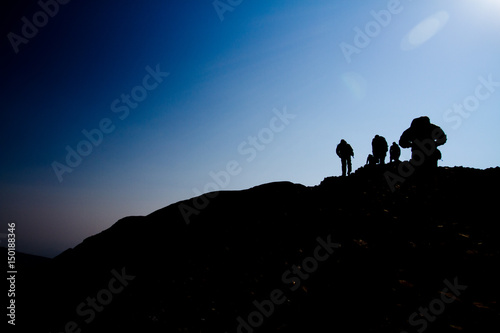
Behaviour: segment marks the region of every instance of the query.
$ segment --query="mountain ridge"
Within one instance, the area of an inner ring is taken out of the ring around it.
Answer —
[[[40,329],[62,331],[68,322],[74,322],[82,331],[97,332],[120,328],[134,328],[150,332],[276,331],[291,332],[321,327],[332,320],[340,326],[349,323],[355,330],[388,331],[415,330],[408,317],[421,306],[433,300],[446,281],[468,284],[461,298],[447,307],[446,315],[428,323],[428,331],[454,332],[456,327],[476,332],[498,323],[497,288],[493,282],[498,276],[493,265],[499,254],[498,237],[488,219],[495,210],[496,197],[488,192],[500,184],[500,169],[438,168],[434,173],[409,177],[393,193],[383,175],[387,168],[361,168],[349,177],[328,177],[318,185],[310,187],[289,182],[274,182],[239,191],[223,191],[204,194],[213,198],[186,222],[180,208],[181,204],[190,205],[200,196],[169,205],[148,215],[123,218],[104,231],[86,239],[79,245],[62,253],[42,268],[26,277],[26,299],[37,299],[25,311],[38,319]],[[120,272],[135,278],[88,322],[75,309],[91,295],[96,295]],[[294,267],[302,266],[318,246],[319,238],[341,245],[304,280],[305,273],[301,267],[295,275],[283,276]],[[273,290],[281,290],[287,301],[276,306],[272,314],[256,327],[248,326],[248,319],[256,310],[255,302],[265,305]],[[55,315],[40,310],[43,299]],[[300,289],[291,291],[293,285],[285,282],[301,282]],[[483,276],[483,280],[471,273],[471,269]],[[41,286],[52,290],[49,294]]]

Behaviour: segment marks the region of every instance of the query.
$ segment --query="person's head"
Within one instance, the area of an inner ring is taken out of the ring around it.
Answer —
[[[343,138],[340,143],[345,144],[347,143]]]
[[[412,120],[411,127],[414,128],[424,128],[429,125],[430,125],[430,121],[429,117],[425,116],[421,116]]]

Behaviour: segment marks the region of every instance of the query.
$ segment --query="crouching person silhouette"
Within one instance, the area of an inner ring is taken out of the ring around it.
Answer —
[[[365,166],[369,166],[371,167],[375,165],[376,164],[376,160],[374,156],[371,154],[369,154],[366,161]]]
[[[347,168],[347,175],[351,175],[350,174],[352,170],[351,156],[354,157],[354,153],[352,148],[343,138],[340,143],[337,146],[336,150],[336,154],[341,158],[342,170],[342,176],[346,176],[346,166]]]
[[[441,152],[436,148],[445,143],[447,139],[446,135],[440,127],[431,123],[429,118],[425,116],[413,119],[410,128],[404,131],[399,140],[399,145],[403,148],[412,148],[411,164],[417,166],[421,166],[422,169],[431,169],[437,167],[438,161],[441,157]]]
[[[399,160],[401,152],[399,145],[395,142],[393,142],[390,148],[390,162],[399,162]]]

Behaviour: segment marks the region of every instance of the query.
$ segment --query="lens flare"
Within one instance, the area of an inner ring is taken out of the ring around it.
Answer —
[[[445,11],[440,11],[430,16],[418,24],[413,28],[410,31],[401,41],[401,49],[405,51],[414,49],[420,46],[429,40],[437,34],[447,23],[449,19],[449,14]]]
[[[356,72],[347,72],[342,75],[342,80],[352,95],[355,99],[360,100],[364,99],[366,95],[367,84],[366,80],[363,76]]]

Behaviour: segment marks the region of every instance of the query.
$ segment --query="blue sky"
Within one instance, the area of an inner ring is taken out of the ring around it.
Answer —
[[[396,143],[413,118],[426,115],[446,132],[449,141],[442,147],[443,159],[439,165],[486,168],[500,165],[498,125],[500,121],[500,0],[437,0],[365,1],[361,4],[350,1],[179,1],[131,1],[71,1],[55,10],[51,0],[52,16],[40,14],[41,6],[33,1],[3,4],[1,76],[2,101],[0,221],[6,231],[9,221],[16,221],[18,251],[52,256],[105,229],[124,216],[145,215],[167,205],[203,193],[230,163],[236,171],[218,187],[239,190],[274,181],[286,180],[313,186],[324,178],[342,173],[334,148],[343,137],[354,147],[353,169],[363,166],[371,148],[371,140],[376,133]],[[34,15],[40,25],[37,33],[21,42],[12,42],[13,34],[23,38],[23,16],[33,24]],[[71,169],[66,162],[67,148],[87,154]],[[54,162],[73,170],[56,175]],[[82,143],[89,140],[82,131],[93,133],[97,145]],[[401,158],[408,159],[411,152],[404,150]],[[108,131],[100,136],[95,129]]]

